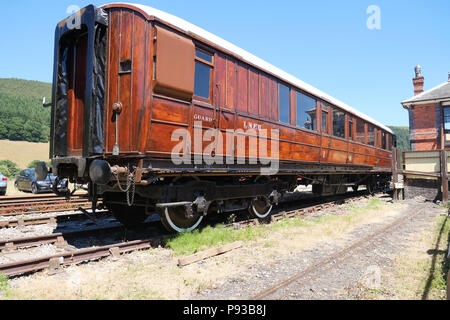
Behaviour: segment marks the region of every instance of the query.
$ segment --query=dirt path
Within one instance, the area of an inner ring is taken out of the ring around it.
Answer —
[[[330,263],[321,266],[287,286],[266,298],[273,299],[352,299],[366,298],[363,293],[378,293],[377,298],[387,299],[392,298],[389,288],[389,277],[386,273],[392,267],[395,257],[408,249],[414,240],[412,236],[421,232],[435,222],[435,218],[443,213],[443,208],[430,203],[410,201],[399,213],[387,217],[381,221],[363,225],[348,233],[319,245],[311,249],[298,252],[288,259],[254,266],[245,273],[234,276],[218,289],[197,295],[193,299],[252,299],[259,293],[289,278],[298,273],[329,259],[337,253],[371,234],[381,230],[398,219],[408,215],[415,210],[419,210],[419,214],[405,220],[399,225],[389,229],[368,243],[361,249],[355,250],[343,261],[331,259]]]

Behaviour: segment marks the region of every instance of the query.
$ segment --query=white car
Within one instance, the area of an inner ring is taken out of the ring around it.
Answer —
[[[4,176],[0,171],[0,196],[2,196],[6,195],[7,187],[8,180],[6,176]]]

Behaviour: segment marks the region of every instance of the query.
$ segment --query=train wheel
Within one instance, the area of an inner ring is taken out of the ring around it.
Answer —
[[[128,207],[127,205],[113,204],[107,204],[108,209],[110,210],[115,218],[126,227],[134,227],[138,225],[143,223],[148,217],[145,213],[145,208],[140,206]]]
[[[185,233],[190,232],[196,229],[200,225],[203,220],[204,216],[195,216],[191,218],[186,217],[186,207],[174,207],[172,208],[166,208],[161,215],[161,221],[163,225],[169,232],[174,233]]]
[[[262,196],[252,200],[249,209],[250,214],[254,217],[260,219],[265,219],[269,217],[272,211],[273,207],[268,198],[264,196]]]

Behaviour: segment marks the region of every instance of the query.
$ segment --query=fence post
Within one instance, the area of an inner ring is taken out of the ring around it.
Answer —
[[[395,201],[399,200],[398,192],[399,192],[396,186],[398,182],[398,175],[397,170],[398,166],[397,163],[398,159],[397,149],[395,148],[393,148],[392,157],[392,171],[394,188],[393,199]]]
[[[441,150],[440,151],[441,174],[442,190],[442,201],[446,203],[447,201],[448,203],[448,182],[447,163],[447,155],[445,149]]]

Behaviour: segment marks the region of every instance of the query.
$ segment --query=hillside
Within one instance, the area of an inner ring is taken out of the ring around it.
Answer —
[[[410,150],[409,127],[400,127],[390,126],[389,128],[394,131],[394,132],[397,136],[397,144],[398,148],[402,151],[405,151]]]
[[[35,142],[48,142],[50,130],[50,109],[44,109],[42,106],[42,98],[47,96],[47,100],[51,100],[51,84],[42,82],[17,79],[4,79],[0,78],[0,140],[24,141]]]

